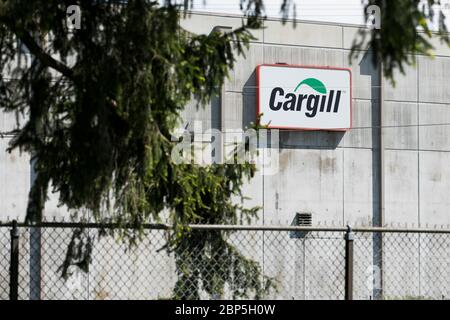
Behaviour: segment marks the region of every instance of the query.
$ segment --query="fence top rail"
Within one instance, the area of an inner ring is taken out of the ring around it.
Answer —
[[[303,226],[269,225],[217,225],[191,224],[187,226],[193,230],[242,231],[274,231],[307,232],[345,232],[349,230],[349,226],[345,227],[339,227],[317,226],[309,227]],[[98,229],[131,229],[136,228],[136,225],[120,225],[116,223],[71,222],[42,222],[37,224],[21,223],[17,223],[17,227],[36,228],[75,228]],[[442,234],[450,234],[450,229],[414,228],[371,227],[355,227],[350,230],[355,233],[373,233],[377,232],[384,233],[419,233]],[[173,226],[166,224],[143,224],[142,227],[149,230],[171,230]],[[12,227],[14,222],[0,222],[0,227]]]

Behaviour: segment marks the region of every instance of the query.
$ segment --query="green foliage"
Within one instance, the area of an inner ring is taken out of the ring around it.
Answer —
[[[168,242],[168,250],[175,250],[188,240],[192,233],[185,225],[191,223],[229,224],[254,216],[258,208],[247,209],[231,200],[233,196],[242,197],[240,190],[243,183],[255,174],[254,164],[200,166],[192,164],[174,164],[171,159],[171,151],[175,144],[169,138],[179,122],[180,112],[192,97],[203,104],[219,91],[230,68],[234,67],[235,55],[243,54],[251,38],[247,24],[227,34],[214,32],[209,35],[192,35],[179,27],[180,8],[168,2],[162,7],[155,2],[136,0],[120,4],[116,1],[77,1],[82,10],[82,28],[68,32],[66,24],[66,9],[73,1],[54,2],[41,0],[27,1],[16,0],[2,3],[0,14],[1,66],[9,66],[19,56],[15,44],[19,39],[35,57],[31,64],[7,71],[3,74],[13,74],[17,80],[11,82],[1,79],[1,109],[25,114],[28,121],[19,124],[9,149],[19,148],[32,153],[37,177],[30,193],[26,220],[30,222],[40,222],[49,188],[58,193],[60,203],[71,210],[90,212],[96,221],[132,225],[133,229],[123,228],[119,235],[133,243],[142,235],[142,224],[151,220],[158,220],[162,212],[169,212],[169,220],[174,227]],[[89,258],[83,250],[75,250],[74,243],[83,243],[82,232],[76,231],[63,270],[65,276],[69,265],[82,260],[84,269]],[[217,239],[216,248],[224,247],[236,262],[253,266],[251,261],[241,256],[221,239]],[[245,273],[245,277],[261,277],[260,271],[254,266],[252,273]],[[257,19],[251,19],[254,26]]]
[[[437,37],[443,42],[450,46],[450,36],[445,25],[445,18],[441,12],[437,13],[432,10],[426,11],[423,7],[419,6],[420,0],[369,0],[366,6],[375,5],[379,6],[381,14],[381,29],[373,29],[369,32],[366,30],[360,30],[360,37],[354,40],[351,57],[358,56],[358,50],[370,48],[373,53],[373,64],[383,63],[383,68],[384,76],[389,79],[394,83],[394,71],[397,70],[404,74],[405,65],[411,65],[415,64],[415,54],[421,54],[429,56],[433,56],[433,47],[430,41],[433,36]],[[439,29],[437,33],[433,34],[429,28],[427,21],[432,19],[438,13]],[[432,0],[427,0],[430,7],[435,2]]]
[[[255,216],[257,208],[246,208],[231,199],[244,198],[240,191],[243,183],[254,176],[255,170],[252,164],[199,166],[191,164],[174,164],[170,157],[175,143],[169,139],[180,120],[180,112],[192,97],[202,105],[218,92],[234,63],[236,55],[244,54],[251,38],[250,28],[260,27],[264,11],[263,0],[241,0],[240,5],[247,18],[240,27],[227,34],[216,32],[206,35],[194,35],[182,29],[179,24],[182,8],[167,0],[164,6],[145,0],[116,1],[69,0],[59,1],[37,0],[2,0],[0,6],[0,110],[25,115],[26,121],[19,123],[10,146],[32,153],[37,178],[30,192],[26,219],[30,222],[40,222],[49,189],[59,194],[59,202],[71,210],[90,212],[96,221],[106,221],[135,227],[131,229],[124,228],[119,235],[133,243],[143,234],[143,222],[160,219],[161,212],[168,212],[173,229],[168,240],[168,249],[175,252],[180,278],[196,276],[195,281],[210,293],[222,293],[225,283],[235,278],[233,290],[235,296],[246,296],[251,291],[259,296],[266,287],[258,265],[243,256],[218,232],[209,236],[185,227],[188,223],[231,224]],[[403,71],[404,65],[413,63],[410,54],[419,53],[429,54],[431,48],[425,14],[417,8],[418,0],[368,1],[381,6],[382,28],[368,34],[375,58],[383,61],[385,75],[391,78],[395,67]],[[83,256],[78,259],[67,258],[64,269],[79,260],[86,269],[91,245],[88,240],[81,241],[83,233],[77,230],[71,242],[89,244],[84,251],[69,249],[70,254]],[[82,28],[68,31],[66,21],[66,8],[74,3],[82,8]],[[209,265],[211,255],[220,254],[225,260],[222,266],[206,274],[201,265]],[[26,57],[19,52],[18,41],[35,57],[28,63],[15,64]],[[295,1],[283,0],[284,20],[295,7]],[[198,259],[192,261],[185,254],[186,250],[196,250]],[[185,297],[178,281],[175,296],[181,298]],[[193,237],[202,244],[194,249],[190,247]],[[448,43],[445,27],[441,26],[441,38]],[[193,298],[198,297],[198,287],[187,296]],[[11,75],[15,80],[7,80],[4,75]],[[355,49],[361,47],[362,43],[355,43]]]
[[[85,272],[89,272],[89,266],[91,262],[92,257],[93,241],[90,237],[85,234],[83,228],[77,228],[72,232],[72,237],[67,250],[67,255],[61,267],[60,265],[59,271],[62,271],[63,278],[67,280],[69,273],[68,271],[70,266],[77,266],[81,270]]]
[[[190,241],[182,241],[175,247],[175,252],[178,280],[175,286],[174,294],[174,298],[179,299],[199,299],[201,289],[209,295],[223,298],[225,286],[225,284],[229,284],[229,291],[231,292],[233,299],[244,298],[252,296],[256,299],[262,298],[275,288],[271,278],[261,277],[261,269],[257,263],[241,255],[235,247],[229,244],[227,240],[228,234],[222,231],[209,231],[194,230],[187,237]]]

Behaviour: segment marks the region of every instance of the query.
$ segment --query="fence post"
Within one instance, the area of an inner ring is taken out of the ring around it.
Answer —
[[[18,287],[19,265],[19,231],[17,225],[17,221],[14,219],[10,233],[11,238],[10,247],[10,300],[18,300]]]
[[[354,235],[350,225],[348,225],[347,230],[345,236],[345,300],[353,300],[353,247]]]

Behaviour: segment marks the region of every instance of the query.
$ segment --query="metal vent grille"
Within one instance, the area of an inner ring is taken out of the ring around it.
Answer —
[[[312,214],[310,213],[296,213],[295,219],[294,220],[294,224],[297,226],[312,226]]]
[[[291,225],[293,226],[297,226],[306,227],[312,226],[312,214],[310,213],[296,213],[293,220]],[[293,231],[291,232],[290,233],[290,238],[299,239],[304,238],[308,233],[308,231]]]

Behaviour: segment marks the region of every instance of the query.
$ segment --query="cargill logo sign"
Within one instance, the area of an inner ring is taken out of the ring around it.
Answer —
[[[260,124],[266,125],[270,128],[308,130],[321,130],[344,131],[351,128],[351,109],[352,105],[351,86],[351,73],[349,69],[290,66],[286,65],[259,65],[257,69],[258,103],[258,113],[260,117]]]

